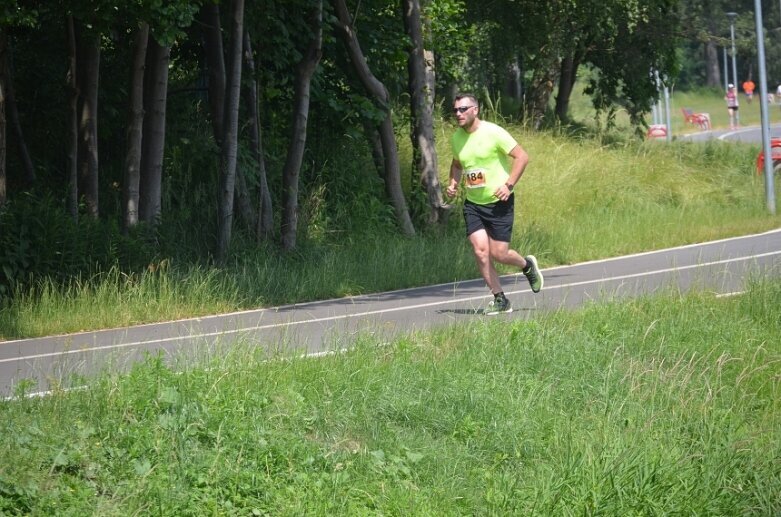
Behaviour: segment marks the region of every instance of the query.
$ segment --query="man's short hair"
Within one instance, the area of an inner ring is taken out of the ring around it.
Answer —
[[[473,104],[474,105],[479,107],[479,103],[475,95],[471,93],[460,93],[455,96],[454,101],[456,102],[463,99],[470,99]]]

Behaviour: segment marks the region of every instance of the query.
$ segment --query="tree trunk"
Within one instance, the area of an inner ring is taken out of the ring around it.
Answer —
[[[308,117],[310,101],[311,80],[322,55],[322,13],[323,9],[322,0],[318,0],[313,13],[311,23],[314,36],[297,67],[295,83],[295,103],[293,113],[292,135],[283,172],[283,209],[281,227],[282,248],[290,251],[296,247],[298,212],[299,175],[305,148]]]
[[[170,47],[160,45],[152,36],[148,42],[145,78],[144,111],[141,167],[140,174],[141,180],[140,185],[139,214],[140,220],[150,224],[157,224],[161,215],[162,177],[165,141],[168,69],[170,54]]]
[[[257,215],[254,208],[246,176],[243,168],[237,163],[236,167],[235,194],[235,202],[242,219],[249,231],[253,231],[257,226]]]
[[[561,67],[558,93],[556,97],[555,113],[558,120],[565,123],[569,118],[569,105],[577,74],[577,70],[579,66],[579,60],[572,56],[567,56],[561,60]]]
[[[6,79],[5,90],[6,114],[8,121],[8,125],[13,132],[16,141],[19,157],[24,174],[25,183],[30,186],[35,183],[36,177],[32,161],[22,129],[17,106],[13,81],[14,74],[13,59],[13,52],[5,31],[0,28],[0,38],[6,38],[5,42],[0,42],[0,46],[4,46],[6,54],[4,68],[4,72]]]
[[[720,58],[717,45],[714,41],[709,41],[704,44],[704,55],[706,63],[706,85],[709,87],[715,87],[721,90],[723,86],[721,78],[720,63]]]
[[[230,244],[233,216],[233,210],[238,142],[238,117],[240,96],[244,5],[244,0],[234,0],[231,13],[232,22],[231,27],[231,45],[229,57],[229,72],[226,83],[226,93],[223,126],[224,130],[221,149],[220,168],[220,194],[218,210],[218,239],[216,256],[218,263],[224,263],[227,257]]]
[[[84,38],[78,38],[79,60],[81,65],[78,71],[80,97],[79,108],[79,150],[78,154],[79,172],[79,189],[82,193],[88,215],[96,219],[99,214],[99,173],[97,120],[98,112],[98,90],[100,59],[100,38],[94,35],[90,35]]]
[[[7,69],[6,63],[7,59],[7,50],[5,29],[0,26],[0,207],[4,206],[6,202],[7,196],[6,149],[6,94],[8,78],[6,73]]]
[[[199,16],[203,28],[204,48],[207,64],[210,112],[214,139],[216,144],[221,150],[224,136],[225,107],[226,103],[226,75],[223,40],[221,26],[219,6],[208,1],[201,9]],[[241,167],[235,166],[235,202],[243,219],[249,228],[254,228],[256,218],[244,173]]]
[[[257,240],[265,240],[270,238],[273,231],[273,216],[271,195],[268,187],[266,165],[262,147],[262,136],[258,105],[258,90],[255,64],[249,32],[245,28],[243,51],[245,63],[249,77],[245,81],[245,97],[247,111],[250,116],[250,150],[258,169],[259,196],[255,234]]]
[[[385,173],[384,178],[386,191],[394,207],[395,216],[403,234],[410,236],[415,235],[415,230],[411,220],[401,185],[398,152],[393,134],[393,129],[388,92],[384,85],[372,74],[361,49],[352,25],[352,19],[345,5],[345,0],[333,0],[333,6],[338,18],[337,27],[349,55],[351,63],[365,89],[375,100],[385,112],[385,118],[381,124],[380,131],[385,163]]]
[[[143,22],[135,35],[133,47],[133,61],[130,84],[127,135],[126,142],[127,146],[124,171],[123,194],[123,231],[127,231],[138,223],[138,215],[140,174],[142,147],[142,134],[144,114],[143,99],[145,64],[148,41],[149,25]]]
[[[533,128],[538,131],[542,126],[552,91],[556,80],[556,76],[560,66],[556,59],[552,62],[541,63],[535,70],[532,82],[531,87],[527,93],[528,108],[533,122]]]
[[[78,216],[78,100],[80,95],[78,86],[77,49],[75,31],[75,22],[73,16],[67,16],[67,28],[69,63],[67,78],[69,90],[69,138],[67,150],[67,159],[68,169],[67,184],[66,207],[69,214],[73,220],[77,220]]]
[[[205,2],[199,14],[200,20],[203,28],[204,46],[208,75],[208,85],[210,112],[214,136],[219,147],[223,133],[223,126],[226,88],[226,77],[224,55],[219,6],[212,2]]]
[[[384,165],[385,161],[382,144],[378,130],[378,128],[367,119],[363,117],[362,122],[365,136],[370,146],[373,163],[376,171],[379,177],[384,180],[385,175],[384,170]]]
[[[509,67],[506,92],[509,97],[519,104],[521,104],[523,92],[522,83],[522,75],[519,60],[516,56]]]
[[[433,224],[445,220],[446,209],[438,176],[437,157],[434,135],[432,92],[428,90],[427,69],[423,46],[423,29],[421,21],[420,0],[402,0],[405,30],[411,41],[409,50],[408,63],[411,122],[411,136],[414,162],[421,184],[426,191],[429,209],[428,223]]]

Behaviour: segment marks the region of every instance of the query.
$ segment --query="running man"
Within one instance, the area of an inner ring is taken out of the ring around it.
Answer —
[[[467,236],[472,246],[478,269],[494,297],[485,312],[488,316],[512,311],[512,307],[503,290],[493,261],[518,267],[526,277],[534,293],[538,293],[543,287],[543,276],[533,255],[524,256],[509,248],[514,220],[514,187],[520,179],[529,160],[528,154],[506,130],[495,124],[480,119],[477,99],[471,94],[456,95],[453,110],[459,126],[452,138],[451,143],[454,157],[451,164],[449,185],[446,191],[448,196],[455,197],[463,177],[466,190],[466,199],[464,205],[464,215]]]

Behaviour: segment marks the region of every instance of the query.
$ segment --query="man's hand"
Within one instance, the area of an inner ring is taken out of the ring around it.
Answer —
[[[506,184],[501,186],[494,192],[494,196],[498,199],[502,201],[507,201],[512,193],[508,186]]]
[[[456,196],[458,189],[458,184],[453,182],[451,182],[449,186],[446,189],[446,195],[450,198],[452,198]]]

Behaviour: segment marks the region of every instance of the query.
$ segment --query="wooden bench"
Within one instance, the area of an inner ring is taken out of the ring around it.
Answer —
[[[710,117],[708,113],[696,113],[692,110],[688,108],[681,108],[685,121],[689,124],[696,125],[702,130],[711,129],[711,124]]]

